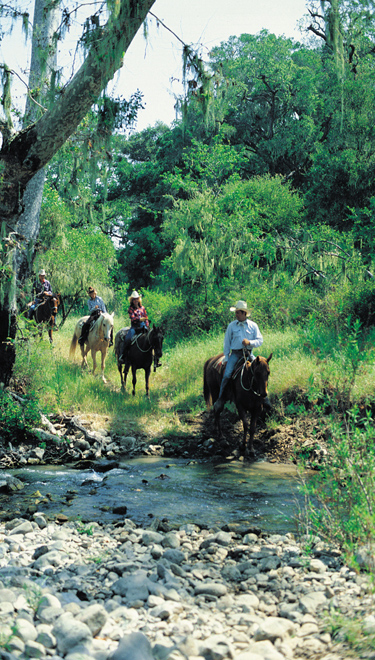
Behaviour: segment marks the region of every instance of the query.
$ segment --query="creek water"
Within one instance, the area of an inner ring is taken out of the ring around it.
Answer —
[[[14,514],[24,511],[27,506],[33,505],[48,515],[62,514],[88,522],[116,522],[127,516],[140,526],[149,526],[153,518],[166,519],[173,526],[189,522],[209,527],[227,524],[256,527],[270,533],[296,532],[295,518],[298,510],[304,507],[295,465],[260,462],[249,464],[238,462],[230,462],[215,464],[184,460],[170,460],[158,457],[144,457],[120,462],[119,467],[103,474],[90,470],[79,470],[58,466],[34,466],[7,472],[23,481],[25,488],[14,495],[0,497],[0,507],[4,513],[11,506]],[[118,506],[126,507],[126,513],[113,513]]]

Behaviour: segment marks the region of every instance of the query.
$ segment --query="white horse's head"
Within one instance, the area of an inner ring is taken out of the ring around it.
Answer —
[[[111,314],[107,313],[103,313],[100,318],[101,322],[101,327],[103,334],[103,340],[107,342],[109,342],[110,341],[111,333],[113,326],[114,312]]]

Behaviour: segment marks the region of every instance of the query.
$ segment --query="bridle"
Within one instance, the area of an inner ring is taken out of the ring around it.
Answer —
[[[154,371],[155,373],[157,367],[161,366],[161,364],[159,364],[159,358],[156,354],[155,350],[156,348],[155,344],[151,341],[151,336],[154,332],[154,328],[148,332],[146,336],[147,339],[149,344],[148,348],[144,349],[143,350],[139,344],[139,338],[143,336],[144,335],[140,335],[136,336],[135,343],[136,344],[139,351],[143,353],[147,353],[148,352],[152,349],[154,350]]]
[[[246,366],[247,361],[245,355],[245,360],[243,365],[241,369],[240,379],[240,383],[243,390],[248,391],[249,391],[256,396],[260,398],[266,398],[267,395],[263,395],[256,391],[253,386],[254,381],[255,377],[255,371],[253,367],[255,360],[254,361],[250,363],[251,377],[251,379],[249,387],[245,387],[243,380],[243,376]]]

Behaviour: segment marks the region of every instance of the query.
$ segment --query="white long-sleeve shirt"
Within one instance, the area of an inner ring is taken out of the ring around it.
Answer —
[[[259,347],[264,341],[257,324],[247,319],[242,322],[236,320],[230,323],[227,329],[224,340],[224,360],[228,362],[230,351],[235,350],[241,350],[243,347],[242,341],[246,338],[250,341],[249,347],[254,348]]]

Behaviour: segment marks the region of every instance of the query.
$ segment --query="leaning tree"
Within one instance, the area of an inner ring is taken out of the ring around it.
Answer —
[[[13,128],[9,112],[5,112],[6,118],[0,124],[2,143],[0,151],[0,220],[1,226],[0,247],[0,382],[8,386],[14,365],[17,311],[17,284],[21,267],[25,270],[25,261],[16,257],[30,233],[25,213],[25,192],[29,183],[45,166],[75,130],[115,73],[122,65],[124,55],[155,0],[117,0],[108,4],[108,17],[105,24],[101,25],[97,15],[93,19],[93,24],[86,42],[86,55],[82,65],[69,83],[58,92],[49,108],[37,119],[17,132]],[[46,8],[52,3],[45,0]]]

